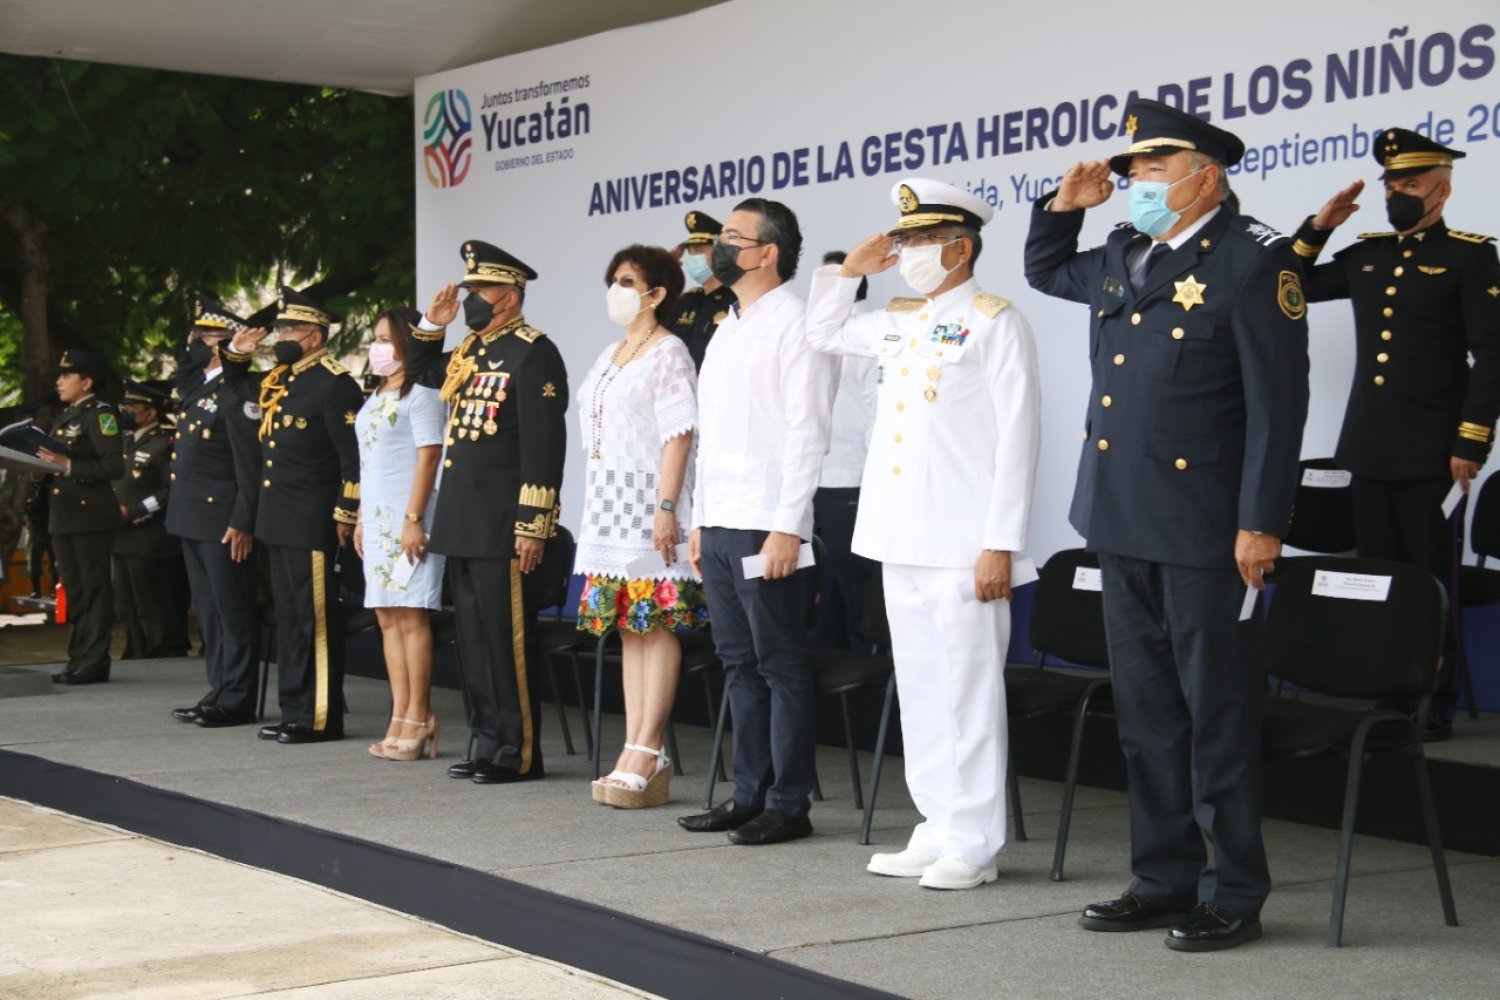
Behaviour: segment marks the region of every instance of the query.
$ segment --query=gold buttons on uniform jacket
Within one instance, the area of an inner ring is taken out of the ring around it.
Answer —
[[[1132,314],[1130,321],[1132,325],[1139,325],[1142,320],[1141,314],[1137,312]]]
[[[1402,252],[1403,258],[1409,258],[1413,255],[1413,251],[1409,249]]]
[[[894,442],[898,444],[902,442],[903,439],[901,434],[898,433],[894,435]]]
[[[267,442],[269,447],[273,450],[276,446],[276,443],[273,439]]]
[[[175,473],[171,473],[170,475],[170,479],[174,481],[177,478]]]
[[[1113,358],[1113,363],[1118,366],[1124,364],[1126,359],[1124,353],[1118,353]]]
[[[1389,296],[1393,296],[1396,294],[1397,290],[1395,286],[1388,286],[1385,293]]]
[[[1177,458],[1174,463],[1175,467],[1179,470],[1185,470],[1188,466],[1188,462],[1183,458]]]
[[[909,376],[909,367],[903,367],[899,373],[903,376]]]
[[[178,457],[176,452],[174,450],[171,454],[171,459],[175,461]]]
[[[1097,446],[1100,451],[1107,451],[1109,447],[1109,443],[1107,439],[1102,438],[1098,441]]]
[[[272,486],[271,480],[267,479],[263,481],[263,487],[268,488]]]
[[[1392,332],[1389,330],[1383,330],[1380,335],[1380,338],[1384,341],[1390,341],[1393,336]]]
[[[1383,317],[1389,318],[1394,315],[1394,311],[1392,307],[1387,306],[1383,308],[1382,313]]]
[[[1102,308],[1097,311],[1097,316],[1102,318],[1104,314],[1104,310]]]
[[[451,467],[453,463],[451,459],[444,459],[444,467],[446,468]]]
[[[1404,268],[1398,265],[1394,269],[1394,275],[1398,277],[1402,276],[1404,272]]]
[[[1389,355],[1383,352],[1378,354],[1376,358],[1377,362],[1383,364],[1389,362]]]
[[[1182,340],[1185,336],[1185,329],[1178,327],[1172,330],[1171,335],[1174,340]]]
[[[1376,386],[1382,386],[1385,384],[1385,380],[1383,376],[1378,375],[1374,377],[1373,381]]]
[[[904,412],[905,406],[903,402],[899,402],[895,405],[898,412]]]
[[[206,502],[209,503],[213,503],[215,499],[211,496],[207,496],[209,497],[206,497]]]
[[[1102,396],[1100,401],[1102,406],[1106,408],[1110,407],[1112,404],[1112,397],[1108,395]]]
[[[916,338],[912,338],[909,342],[909,347],[916,347],[918,342]]]
[[[901,471],[901,467],[899,465],[895,465],[892,470],[893,475],[900,475]]]

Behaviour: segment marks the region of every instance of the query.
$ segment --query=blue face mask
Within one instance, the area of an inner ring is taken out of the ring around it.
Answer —
[[[711,261],[708,254],[685,254],[684,259],[684,268],[689,278],[697,285],[704,285],[713,274]]]
[[[1194,176],[1201,171],[1202,167],[1176,182],[1133,181],[1129,190],[1129,207],[1132,224],[1136,230],[1154,239],[1171,230],[1181,220],[1181,212],[1168,208],[1168,196],[1172,187]],[[1198,199],[1183,208],[1190,208]]]

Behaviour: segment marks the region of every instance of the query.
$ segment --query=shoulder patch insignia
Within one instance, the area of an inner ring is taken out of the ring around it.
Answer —
[[[1481,244],[1493,241],[1495,237],[1485,235],[1452,230],[1448,230],[1448,235],[1455,238],[1468,242],[1477,244]]]
[[[516,337],[526,343],[533,343],[538,339],[546,335],[543,332],[524,324],[513,331]]]
[[[1387,232],[1369,232],[1357,234],[1359,239],[1376,239],[1381,238],[1394,237],[1398,235],[1395,231],[1389,231]]]
[[[1270,246],[1285,237],[1282,233],[1263,223],[1253,220],[1245,220],[1242,230],[1246,236],[1263,246]]]
[[[1297,321],[1303,319],[1306,313],[1306,301],[1301,287],[1299,275],[1294,271],[1282,270],[1279,274],[1277,301],[1281,310],[1290,320]]]
[[[347,373],[347,369],[343,366],[335,359],[330,356],[325,355],[320,361],[321,365],[330,372],[336,375],[342,375]]]
[[[101,411],[99,414],[99,422],[101,433],[107,436],[114,436],[118,434],[118,425],[116,417],[113,413],[106,411]]]
[[[1011,305],[1010,300],[988,293],[979,293],[974,300],[974,306],[987,316],[993,318],[1006,308]]]
[[[885,312],[896,313],[916,311],[924,306],[928,300],[924,298],[914,297],[893,297],[885,308]]]
[[[250,419],[259,420],[263,414],[261,408],[257,403],[251,402],[245,402],[243,408],[243,412],[246,417]]]

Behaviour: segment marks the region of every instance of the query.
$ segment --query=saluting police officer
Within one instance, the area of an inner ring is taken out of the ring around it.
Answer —
[[[246,327],[243,319],[227,310],[217,298],[204,293],[195,299],[193,324],[178,358],[173,389],[179,401],[178,434],[172,457],[172,502],[167,510],[166,530],[180,538],[202,642],[209,689],[196,705],[172,710],[173,718],[209,729],[253,722],[259,640],[253,536],[260,489],[259,405],[226,391],[220,353],[227,339]]]
[[[461,672],[474,756],[450,767],[449,776],[487,785],[543,778],[538,690],[530,665],[541,661],[532,624],[542,595],[536,570],[557,527],[566,437],[567,380],[561,353],[546,335],[526,324],[522,311],[527,283],[538,278],[534,269],[492,244],[470,239],[460,248],[466,270],[462,282],[441,289],[412,333],[407,359],[408,378],[438,388],[450,408],[442,480],[428,546],[445,556],[455,615]],[[443,353],[444,329],[459,313],[458,287],[469,290],[461,306],[469,333],[452,353]]]
[[[122,659],[183,655],[184,623],[172,624],[171,617],[182,612],[171,587],[176,573],[171,560],[180,558],[176,544],[165,532],[165,513],[169,506],[171,437],[159,418],[168,409],[169,399],[162,391],[141,382],[126,382],[120,408],[125,474],[113,483],[122,522],[113,542],[114,597],[125,629],[126,641]]]
[[[1097,932],[1171,926],[1166,943],[1176,950],[1208,952],[1260,937],[1259,911],[1271,887],[1261,834],[1261,706],[1266,668],[1263,630],[1257,618],[1239,621],[1247,586],[1261,588],[1289,525],[1308,396],[1307,328],[1298,261],[1283,236],[1227,205],[1227,172],[1245,153],[1239,137],[1161,103],[1140,99],[1127,105],[1126,127],[1133,145],[1107,162],[1077,163],[1034,207],[1025,258],[1028,281],[1041,292],[1089,305],[1092,385],[1071,522],[1099,557],[1118,729],[1127,764],[1133,882],[1123,897],[1087,907],[1080,923]],[[1104,203],[1116,187],[1109,170],[1130,178],[1130,223],[1113,230],[1102,248],[1076,250],[1085,209]]]
[[[673,317],[665,326],[685,342],[696,368],[701,369],[708,345],[719,324],[737,300],[733,290],[719,281],[712,273],[711,253],[716,238],[723,228],[720,222],[703,212],[695,210],[687,213],[684,222],[689,235],[678,247],[684,269],[692,286],[680,296]]]
[[[1401,561],[1421,566],[1448,585],[1453,574],[1454,538],[1440,507],[1455,482],[1466,491],[1488,456],[1500,403],[1500,262],[1492,237],[1448,229],[1442,214],[1452,192],[1453,162],[1467,155],[1404,128],[1391,128],[1379,136],[1372,152],[1383,168],[1387,218],[1395,231],[1365,233],[1326,264],[1313,264],[1335,229],[1357,210],[1363,180],[1340,191],[1299,229],[1292,249],[1307,262],[1306,287],[1310,301],[1350,298],[1354,312],[1357,362],[1335,458],[1352,475],[1357,550],[1361,557]],[[1439,676],[1442,687],[1423,734],[1430,740],[1450,736],[1457,670],[1451,667]],[[1444,662],[1451,665],[1454,645],[1450,635]]]
[[[1008,300],[981,290],[972,269],[982,249],[981,229],[994,215],[989,203],[940,181],[910,178],[891,190],[901,217],[893,229],[855,246],[840,266],[825,266],[814,277],[807,313],[807,341],[816,349],[880,362],[879,388],[872,439],[864,467],[852,550],[884,564],[884,591],[901,705],[907,783],[922,819],[902,852],[874,854],[867,870],[885,876],[918,878],[927,889],[970,889],[997,879],[996,858],[1005,841],[1008,737],[1003,673],[1009,640],[1012,555],[1024,549],[1040,441],[1040,395],[1035,346],[1029,324]],[[918,297],[894,298],[881,313],[851,315],[861,281],[896,266]]]
[[[110,643],[114,617],[110,570],[111,550],[121,519],[111,481],[120,477],[124,468],[117,409],[95,395],[96,385],[106,377],[108,370],[102,358],[89,350],[73,349],[62,354],[56,386],[60,400],[65,406],[50,434],[69,449],[66,457],[42,448],[37,456],[63,467],[52,479],[48,525],[58,572],[65,588],[70,628],[67,666],[52,677],[55,683],[77,685],[108,682],[110,675]]]
[[[259,737],[291,745],[342,739],[344,640],[336,621],[335,552],[351,538],[359,505],[359,462],[354,423],[364,395],[355,379],[326,351],[329,329],[338,319],[309,296],[284,286],[278,300],[276,366],[257,380],[247,369],[254,349],[267,335],[266,329],[240,330],[221,354],[226,383],[241,399],[258,405],[261,479],[254,536],[266,546],[276,615],[277,657],[282,723],[261,728]]]

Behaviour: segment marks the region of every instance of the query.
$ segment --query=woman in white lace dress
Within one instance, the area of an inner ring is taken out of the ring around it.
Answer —
[[[575,572],[587,576],[579,607],[579,629],[597,635],[617,626],[622,641],[627,741],[612,773],[593,782],[594,800],[628,809],[667,802],[671,772],[663,743],[664,728],[676,694],[681,655],[676,631],[695,630],[708,620],[704,593],[687,560],[680,524],[690,523],[690,462],[697,419],[695,367],[683,342],[663,326],[684,286],[681,269],[665,249],[636,245],[617,252],[605,274],[609,317],[624,327],[624,339],[611,343],[593,364],[577,396],[588,463]]]
[[[381,629],[384,655],[392,690],[392,716],[385,738],[369,746],[371,756],[410,761],[425,752],[436,757],[438,724],[429,702],[434,645],[427,612],[440,606],[444,557],[424,551],[435,504],[446,413],[437,391],[405,381],[404,363],[408,330],[421,316],[415,309],[400,307],[384,313],[375,323],[375,340],[369,351],[369,370],[383,378],[355,418],[360,453],[361,499],[354,540],[366,572],[365,606],[374,608]]]

